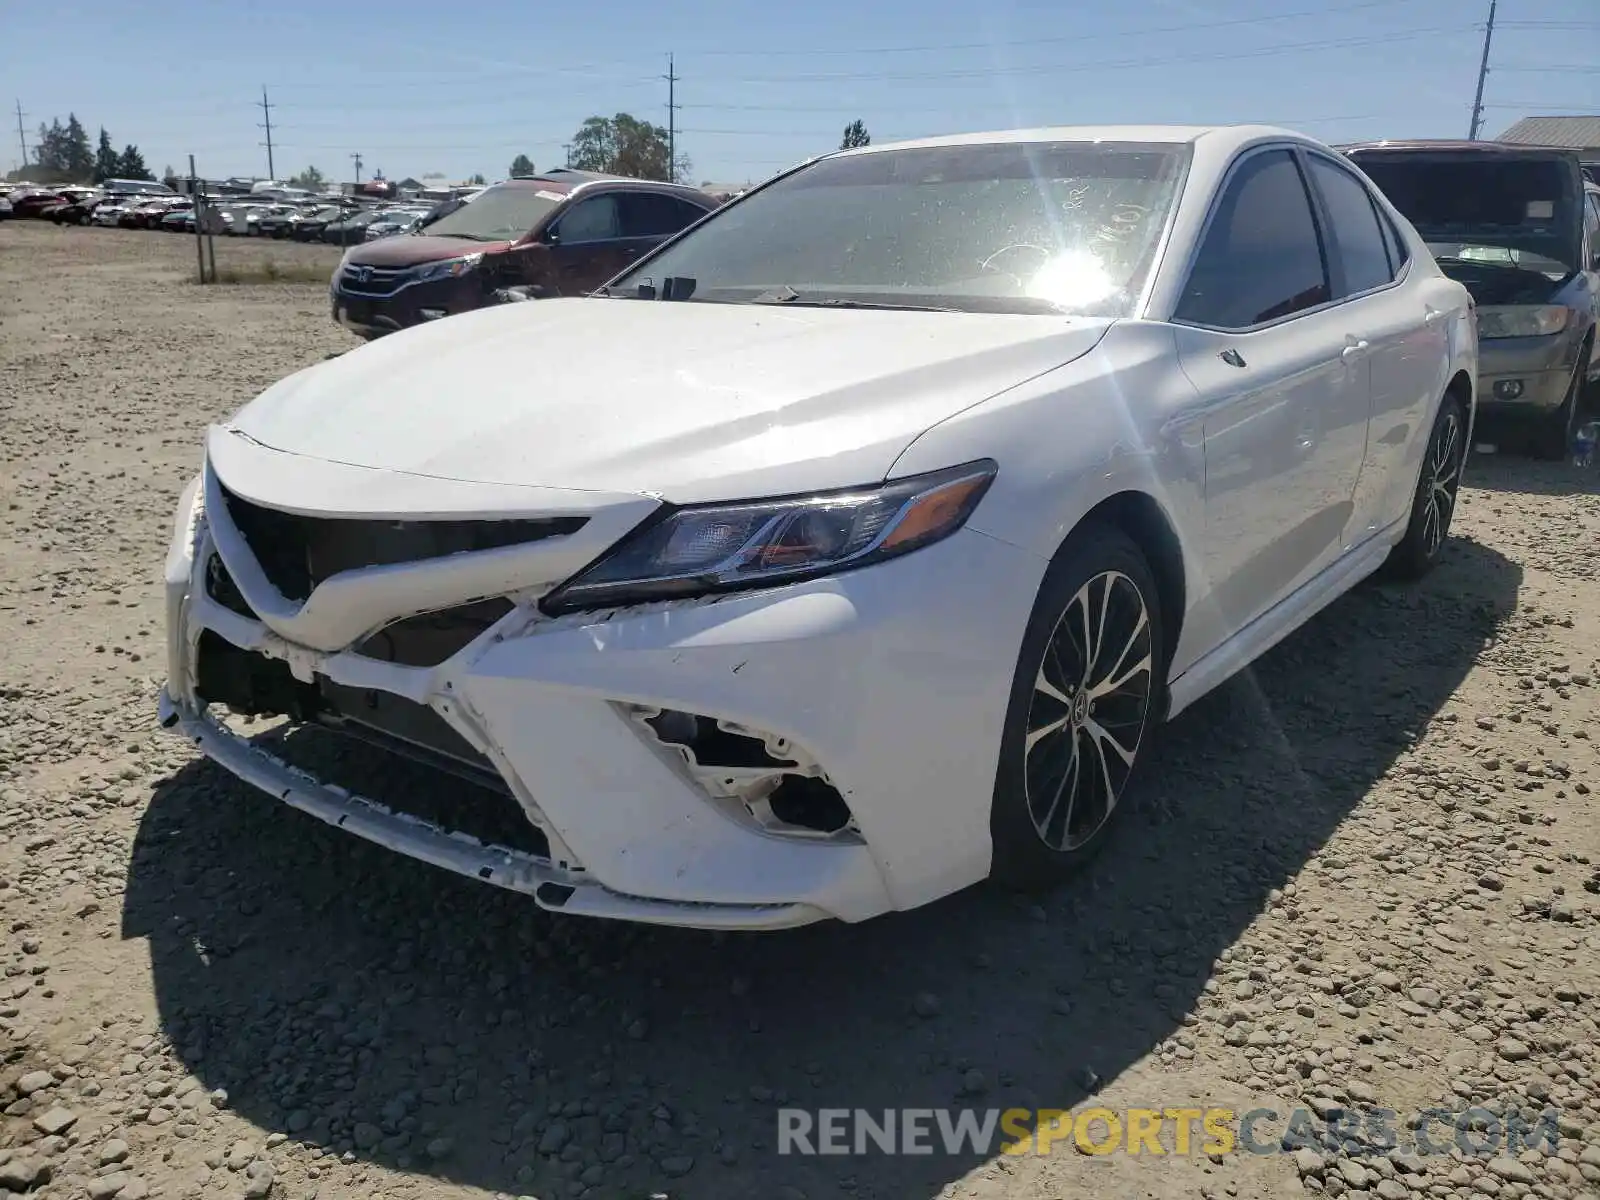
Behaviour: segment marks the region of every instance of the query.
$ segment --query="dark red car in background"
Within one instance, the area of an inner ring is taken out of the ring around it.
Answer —
[[[599,286],[634,260],[719,206],[715,199],[691,187],[569,170],[497,183],[417,233],[390,237],[350,248],[330,283],[333,319],[351,331],[369,339],[423,322],[490,305],[499,289],[521,287],[533,298],[583,294]]]

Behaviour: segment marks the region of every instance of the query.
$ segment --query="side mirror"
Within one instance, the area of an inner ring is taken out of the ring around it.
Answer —
[[[553,226],[545,230],[542,234],[540,240],[548,245],[555,246],[560,244],[560,237],[559,230]]]

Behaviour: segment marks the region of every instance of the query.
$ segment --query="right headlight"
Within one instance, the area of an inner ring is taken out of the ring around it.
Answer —
[[[1563,305],[1519,305],[1515,306],[1487,306],[1478,308],[1478,334],[1481,339],[1493,339],[1552,335],[1565,329],[1569,319],[1569,310]]]
[[[851,569],[905,554],[939,540],[961,528],[991,484],[998,467],[988,459],[867,487],[789,498],[668,509],[632,532],[614,549],[547,596],[540,606],[551,615],[587,608],[611,607],[785,583]]]

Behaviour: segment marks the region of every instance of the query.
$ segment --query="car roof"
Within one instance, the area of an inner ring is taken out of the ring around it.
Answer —
[[[1346,154],[1358,151],[1380,151],[1461,152],[1508,156],[1547,157],[1551,156],[1576,157],[1576,151],[1569,148],[1531,144],[1461,139],[1383,139],[1372,141],[1342,144],[1335,148]]]
[[[1204,140],[1243,145],[1269,137],[1312,143],[1315,139],[1289,129],[1268,125],[1243,124],[1239,125],[1097,125],[1032,127],[957,134],[888,143],[874,143],[867,146],[838,152],[828,156],[858,155],[913,148],[932,148],[1011,143],[1078,142],[1112,142],[1184,145]]]

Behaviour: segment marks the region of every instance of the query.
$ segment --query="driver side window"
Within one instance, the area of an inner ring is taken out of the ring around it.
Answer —
[[[1180,322],[1233,330],[1262,325],[1328,302],[1331,294],[1319,231],[1300,169],[1289,150],[1270,150],[1250,155],[1235,172],[1214,213],[1174,316]]]
[[[568,245],[614,239],[619,236],[616,198],[611,195],[600,195],[579,201],[557,222],[555,229],[561,244]]]

